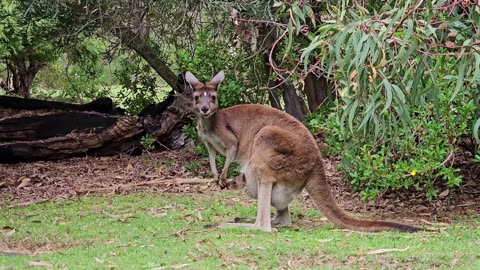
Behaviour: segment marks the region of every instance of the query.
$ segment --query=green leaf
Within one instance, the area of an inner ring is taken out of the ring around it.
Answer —
[[[370,95],[370,99],[368,105],[366,109],[366,112],[362,121],[358,127],[358,131],[359,130],[362,128],[364,128],[366,134],[367,123],[374,117],[376,109],[380,106],[380,103],[376,102],[376,100],[378,97],[378,95],[376,94],[371,96]]]
[[[312,8],[308,5],[306,5],[305,4],[304,9],[308,17],[311,18],[311,21],[314,27],[316,27],[316,22],[314,12]]]
[[[403,55],[401,60],[404,65],[407,63],[410,57],[415,50],[416,50],[419,43],[420,42],[416,39],[414,39],[410,45],[408,45],[409,47],[405,54]]]
[[[414,23],[413,25],[413,20],[409,19],[406,21],[407,25],[407,29],[404,36],[403,43],[406,44],[407,44],[408,39],[410,38],[413,33],[413,29]]]
[[[391,18],[389,23],[387,27],[388,29],[392,29],[394,24],[398,23],[400,21],[400,17],[405,14],[406,9],[408,8],[408,1],[406,1],[407,3],[406,3],[404,8],[400,10],[396,9],[392,9],[391,11],[393,12],[394,16]]]
[[[361,44],[358,45],[361,46],[361,53],[360,51],[358,62],[363,64],[365,61],[369,52],[370,46],[370,42],[372,42],[371,38],[370,40],[368,34],[364,34],[364,37],[362,37]]]
[[[318,39],[320,39],[320,36],[317,36],[309,45],[309,46],[305,48],[301,55],[300,59],[307,65],[308,59],[309,56],[311,52],[323,43],[323,41]]]
[[[391,106],[393,94],[392,93],[392,86],[386,77],[383,81],[383,83],[385,87],[386,100],[384,108],[381,112],[381,114],[385,113],[390,107]]]
[[[462,49],[460,51],[460,55],[464,54],[466,49],[470,47],[471,39],[468,39],[464,41],[462,45]]]
[[[417,92],[417,91],[420,87],[420,80],[422,79],[424,71],[424,63],[423,59],[425,58],[423,58],[419,61],[415,74],[413,78],[412,87],[412,89],[411,87],[412,92]]]
[[[294,19],[296,30],[296,34],[297,36],[300,32],[301,28],[301,24],[298,17],[294,17]]]
[[[380,130],[380,124],[378,119],[376,115],[374,113],[373,117],[374,129],[374,140],[376,141],[378,137]]]
[[[351,132],[353,133],[353,120],[355,116],[356,110],[359,104],[360,99],[356,99],[353,103],[351,103],[352,106],[347,107],[347,109],[345,111],[346,113],[348,109],[349,116],[348,119],[348,123],[350,131]]]
[[[480,135],[479,137],[480,129],[480,118],[478,118],[474,126],[473,131],[474,138],[476,139],[477,143],[480,143]]]
[[[292,5],[292,9],[295,15],[303,21],[301,22],[306,22],[305,17],[302,11],[297,4],[293,4],[295,5]]]
[[[457,78],[457,81],[456,86],[451,98],[450,97],[450,102],[452,102],[463,86],[465,70],[466,65],[467,65],[466,61],[462,61],[460,64],[459,71]]]
[[[338,35],[338,36],[335,40],[335,49],[336,59],[337,61],[341,61],[342,59],[341,53],[342,49],[344,46],[344,42],[346,38],[349,33],[345,27]]]
[[[395,94],[395,98],[397,99],[399,103],[404,104],[406,103],[406,99],[404,94],[402,90],[397,85],[393,84],[394,85],[391,85],[393,89]]]
[[[480,53],[476,52],[473,54],[475,59],[474,75],[472,79],[472,81],[480,81]]]
[[[288,37],[286,49],[286,52],[290,52],[291,48],[292,48],[293,38],[293,27],[292,22],[293,21],[289,20],[288,25]]]
[[[427,36],[433,35],[435,38],[436,39],[438,38],[436,34],[436,29],[429,24],[425,27],[427,27],[427,31],[426,32]]]
[[[328,50],[330,53],[328,55],[327,63],[330,63],[326,66],[328,66],[327,74],[332,74],[334,69],[334,67],[335,65],[331,63],[335,63],[335,59],[334,58],[335,54],[333,52],[335,51],[331,42],[328,46],[329,47]],[[336,46],[335,49],[338,49],[338,46]]]
[[[404,105],[405,104],[399,104],[399,106],[395,106],[395,105],[392,106],[397,113],[398,116],[402,123],[405,129],[407,127],[410,120],[410,118],[406,109]]]

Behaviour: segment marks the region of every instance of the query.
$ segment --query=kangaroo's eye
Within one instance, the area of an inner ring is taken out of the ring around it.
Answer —
[[[215,101],[216,100],[216,96],[212,95],[211,97],[212,101]]]
[[[194,96],[195,101],[198,101],[199,100],[199,96]]]

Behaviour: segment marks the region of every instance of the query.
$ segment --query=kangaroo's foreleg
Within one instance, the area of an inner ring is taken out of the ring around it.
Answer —
[[[211,169],[215,183],[219,181],[219,177],[216,165],[216,152],[215,148],[206,141],[205,140],[205,145],[206,145],[209,156],[209,161]]]
[[[219,183],[221,187],[224,187],[226,185],[227,181],[227,176],[228,170],[231,164],[234,159],[237,152],[237,147],[236,145],[232,145],[231,147],[226,150],[226,156],[225,163],[220,176]]]

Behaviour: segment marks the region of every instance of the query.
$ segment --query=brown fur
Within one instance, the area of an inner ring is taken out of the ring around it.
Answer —
[[[308,130],[298,121],[288,114],[276,109],[261,105],[239,105],[224,109],[218,111],[217,89],[223,78],[223,72],[218,73],[210,82],[204,84],[199,81],[188,71],[185,78],[192,86],[194,90],[194,103],[193,108],[198,117],[198,133],[205,143],[209,152],[211,168],[215,178],[221,186],[226,186],[226,176],[230,163],[235,160],[241,163],[242,176],[245,181],[241,180],[247,194],[252,197],[258,199],[257,208],[257,215],[255,224],[223,224],[227,226],[231,226],[251,228],[260,228],[266,231],[271,231],[271,224],[279,224],[283,226],[290,226],[291,222],[288,204],[304,187],[312,198],[316,205],[329,220],[339,227],[355,230],[372,232],[388,230],[409,231],[417,231],[419,228],[392,222],[363,220],[356,219],[349,216],[335,203],[326,180],[323,163],[317,144]],[[222,173],[219,177],[215,163],[215,156],[217,152],[227,157]],[[270,220],[270,204],[277,209],[277,214],[273,221]]]

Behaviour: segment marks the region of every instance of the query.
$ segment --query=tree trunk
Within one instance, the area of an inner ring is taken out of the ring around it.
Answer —
[[[283,110],[283,109],[280,102],[281,102],[281,93],[279,89],[270,89],[269,92],[269,97],[270,105],[274,108],[281,110]]]
[[[336,97],[332,95],[331,91],[329,91],[328,86],[327,78],[321,74],[319,78],[314,73],[309,73],[305,79],[305,86],[303,89],[307,97],[308,105],[310,112],[315,112],[321,104],[322,105],[328,99],[335,99]]]
[[[45,65],[45,64],[37,60],[32,60],[26,59],[22,56],[16,57],[7,62],[7,66],[12,74],[13,94],[26,98],[30,98],[30,90],[34,79],[39,70]]]
[[[329,92],[327,80],[324,76],[317,77],[314,73],[309,73],[303,82],[305,82],[304,91],[307,97],[308,105],[310,112],[315,112],[319,106],[325,102],[328,98],[332,98],[331,92]]]
[[[178,77],[158,55],[158,54],[152,47],[147,44],[148,36],[144,39],[141,38],[140,35],[127,28],[124,28],[116,34],[121,40],[124,45],[133,50],[141,56],[157,73],[165,82],[175,90],[180,92],[184,89],[177,89],[177,83]]]
[[[287,82],[286,82],[282,85],[283,93],[282,91],[283,98],[285,102],[285,111],[293,116],[300,121],[304,121],[304,117],[307,113],[306,106],[303,100],[300,96],[297,95],[295,88],[291,83]]]
[[[281,110],[282,108],[280,97],[280,93],[283,98],[285,111],[299,120],[303,121],[304,117],[308,112],[304,100],[296,94],[296,90],[293,84],[287,81],[283,82],[279,87],[280,82],[271,76],[273,72],[270,61],[274,61],[279,51],[278,47],[272,48],[277,36],[272,26],[267,24],[260,26],[258,30],[259,38],[262,38],[262,42],[257,42],[257,44],[262,44],[262,46],[258,48],[263,54],[264,66],[268,78],[269,94],[269,99],[271,106]],[[270,51],[273,50],[271,57],[270,55]]]

